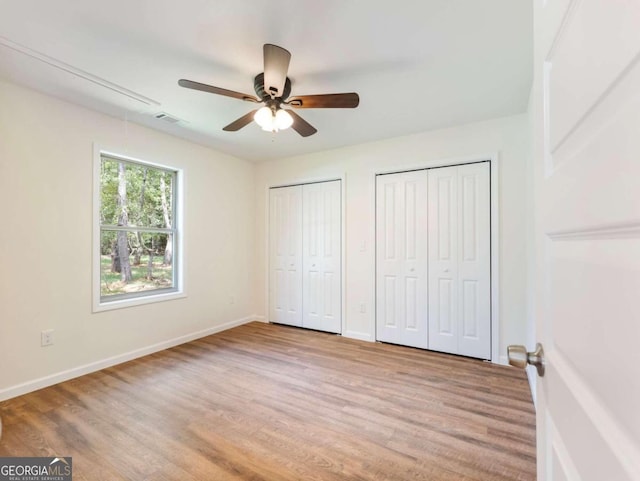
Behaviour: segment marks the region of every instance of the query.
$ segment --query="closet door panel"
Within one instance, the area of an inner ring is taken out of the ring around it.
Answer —
[[[459,290],[460,294],[459,339],[458,349],[460,354],[486,359],[491,357],[491,346],[490,241],[490,169],[489,162],[458,166],[459,188],[458,202],[460,215],[459,224]]]
[[[270,189],[270,193],[269,264],[269,321],[279,323],[296,326],[302,326],[302,186],[287,187]]]
[[[303,278],[302,282],[303,300],[303,327],[337,333],[341,332],[341,230],[342,226],[341,215],[341,180],[302,185],[303,199],[303,240]]]
[[[453,353],[457,353],[458,323],[458,258],[457,254],[458,228],[457,190],[458,184],[457,167],[447,167],[428,170],[429,202],[429,227],[428,231],[429,253],[428,258],[429,300],[428,305],[429,327],[429,349]]]
[[[490,359],[491,337],[490,269],[490,164],[486,162],[433,169],[429,171],[429,349],[486,359]]]
[[[376,288],[376,340],[423,348],[427,348],[427,309],[426,305],[427,287],[426,265],[427,257],[427,177],[424,171],[382,175],[376,178],[376,266],[377,271]]]

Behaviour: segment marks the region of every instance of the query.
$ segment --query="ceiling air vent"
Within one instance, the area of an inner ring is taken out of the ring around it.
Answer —
[[[174,117],[164,112],[160,112],[155,115],[156,120],[157,119],[162,120],[168,123],[174,124],[180,122],[180,119]]]

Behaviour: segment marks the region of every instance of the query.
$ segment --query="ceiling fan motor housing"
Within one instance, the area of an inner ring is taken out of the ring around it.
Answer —
[[[264,86],[264,73],[260,73],[255,77],[254,82],[254,88],[257,95],[260,98],[264,101],[271,99],[270,93],[266,92]],[[285,83],[282,96],[278,97],[279,99],[284,100],[288,98],[290,94],[291,90],[291,81],[287,76]]]

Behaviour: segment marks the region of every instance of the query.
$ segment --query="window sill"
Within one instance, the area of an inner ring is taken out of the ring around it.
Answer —
[[[184,298],[188,296],[182,291],[175,292],[165,293],[134,298],[106,301],[94,300],[93,309],[94,313],[143,305],[150,304]]]

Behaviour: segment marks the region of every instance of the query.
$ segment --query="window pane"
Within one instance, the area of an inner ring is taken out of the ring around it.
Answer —
[[[173,209],[174,173],[149,166],[103,157],[101,164],[101,198],[100,221],[101,225],[112,225],[161,228],[171,228],[173,223]]]
[[[104,230],[101,232],[100,259],[101,283],[100,288],[102,297],[116,296],[174,288],[173,263],[173,234],[153,233],[137,231],[122,231]]]

